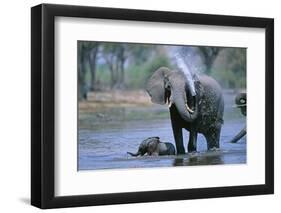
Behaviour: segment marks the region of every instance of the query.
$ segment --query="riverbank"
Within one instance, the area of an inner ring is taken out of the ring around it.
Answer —
[[[79,102],[79,129],[97,129],[109,127],[117,125],[121,122],[125,122],[136,121],[142,120],[148,122],[155,120],[169,119],[170,117],[168,106],[166,105],[152,104],[149,95],[144,91],[140,90],[134,91],[119,91],[117,90],[113,92],[99,92],[89,93],[88,101],[83,101]],[[235,95],[234,91],[230,90],[224,91],[225,107],[224,120],[245,119],[238,108],[234,107],[235,103],[234,104]]]
[[[87,100],[81,101],[79,103],[79,112],[96,112],[102,110],[100,109],[109,108],[120,108],[129,107],[148,106],[152,106],[153,104],[150,100],[150,98],[148,94],[143,90],[126,91],[120,90],[115,90],[113,91],[105,91],[89,92],[87,96]]]
[[[114,90],[112,91],[101,91],[89,92],[87,95],[87,100],[79,101],[79,112],[83,113],[84,112],[97,112],[102,109],[109,108],[136,107],[140,106],[141,107],[149,107],[155,105],[151,101],[150,97],[145,90],[134,90],[130,91],[122,90]],[[233,90],[229,89],[223,91],[225,100],[226,107],[230,106],[234,106],[234,98],[235,94],[237,94],[239,90]]]

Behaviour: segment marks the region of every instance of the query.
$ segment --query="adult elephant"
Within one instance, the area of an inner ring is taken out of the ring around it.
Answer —
[[[219,85],[213,78],[203,75],[191,80],[187,75],[180,71],[173,71],[166,67],[162,67],[155,71],[148,81],[147,86],[147,91],[150,96],[153,103],[162,104],[162,105],[166,103],[169,105],[171,122],[177,151],[177,154],[184,154],[185,152],[183,141],[182,130],[183,128],[189,131],[188,152],[196,152],[197,142],[197,134],[202,133],[205,137],[207,141],[207,146],[208,150],[213,150],[219,148],[220,133],[223,122],[224,103],[222,91]]]

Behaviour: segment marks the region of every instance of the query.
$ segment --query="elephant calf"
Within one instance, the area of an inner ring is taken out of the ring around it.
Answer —
[[[153,155],[175,155],[175,148],[173,144],[168,142],[160,142],[160,138],[158,137],[150,137],[146,139],[140,144],[138,151],[137,152],[137,153],[126,152],[132,156],[137,156],[141,155],[142,156],[146,154],[150,156]]]

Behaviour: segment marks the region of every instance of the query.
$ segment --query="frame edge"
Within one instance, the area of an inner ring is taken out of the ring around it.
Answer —
[[[266,98],[266,114],[265,121],[266,125],[265,126],[266,130],[265,143],[266,143],[265,150],[266,163],[265,164],[265,182],[269,194],[274,194],[274,19],[269,19],[265,28],[265,44],[266,48],[265,69],[266,74],[265,75],[266,95],[265,100]]]
[[[42,34],[42,5],[38,5],[31,8],[31,205],[41,208],[42,204],[42,178],[41,172],[42,168],[41,161],[42,157],[41,150],[41,101],[41,89],[42,85],[41,81],[42,73],[41,66],[42,58],[41,60],[42,46],[42,40],[41,42]]]

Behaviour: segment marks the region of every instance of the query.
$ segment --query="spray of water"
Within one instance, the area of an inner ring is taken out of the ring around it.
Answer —
[[[193,75],[190,68],[189,67],[187,63],[185,63],[184,56],[178,48],[172,48],[169,50],[170,54],[169,54],[172,60],[173,61],[174,61],[177,66],[179,70],[179,71],[183,72],[185,76],[188,83],[188,85],[192,94],[192,96],[194,96],[196,95],[194,81]]]

